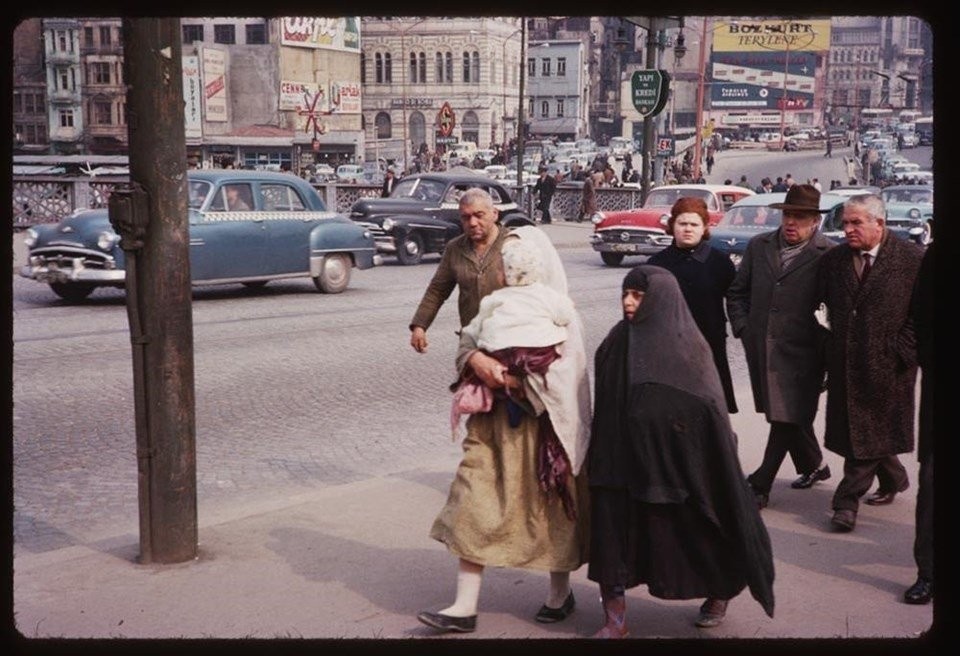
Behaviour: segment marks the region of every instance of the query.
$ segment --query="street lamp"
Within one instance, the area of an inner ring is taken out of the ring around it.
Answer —
[[[508,68],[506,58],[506,47],[509,41],[516,35],[522,33],[523,29],[522,27],[514,31],[505,38],[502,47],[502,62],[503,77],[502,81],[503,85],[502,92],[502,108],[503,144],[503,152],[505,156],[508,142],[506,126],[507,98],[507,72]],[[520,64],[521,68],[525,66],[525,62],[521,59]]]
[[[517,124],[518,128],[517,139],[517,175],[518,197],[523,187],[523,175],[524,171],[523,164],[525,121],[524,110],[524,99],[526,75],[526,69],[527,21],[526,17],[521,17],[521,39],[520,72],[518,95],[518,107]]]
[[[701,163],[703,132],[703,107],[705,80],[706,52],[707,23],[708,17],[702,17],[698,66],[698,82],[696,100],[696,124],[694,158],[694,180],[699,180],[701,176]]]
[[[402,120],[403,124],[402,137],[402,145],[403,167],[404,172],[408,171],[410,162],[408,149],[409,145],[407,110],[407,91],[408,79],[407,79],[409,63],[406,58],[405,39],[407,32],[428,19],[422,18],[416,21],[404,29],[398,31],[400,35],[400,39],[401,55],[400,59],[401,81],[402,109]]]

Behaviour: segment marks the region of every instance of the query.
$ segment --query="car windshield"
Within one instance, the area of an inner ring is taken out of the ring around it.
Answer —
[[[719,223],[718,227],[733,227],[762,228],[766,229],[778,227],[781,223],[782,217],[782,211],[761,205],[745,205],[738,207],[733,207],[724,214]]]
[[[445,187],[444,183],[434,180],[430,180],[417,178],[402,180],[395,186],[390,196],[392,198],[413,198],[420,200],[431,202],[439,202],[442,197]]]
[[[714,211],[718,209],[716,201],[712,193],[705,189],[688,189],[663,187],[651,191],[644,205],[645,208],[658,207],[672,207],[677,200],[682,197],[687,197],[700,198],[706,202],[708,210]]]
[[[208,181],[194,180],[190,180],[189,187],[188,207],[192,209],[200,209],[211,189],[211,185]]]
[[[885,203],[933,203],[933,195],[932,190],[924,189],[920,190],[912,189],[894,189],[888,188],[880,192]]]

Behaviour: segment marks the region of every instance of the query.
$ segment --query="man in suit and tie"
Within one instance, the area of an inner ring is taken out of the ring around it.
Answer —
[[[823,332],[814,315],[818,300],[818,260],[835,244],[818,231],[821,218],[820,193],[812,185],[795,184],[787,191],[784,202],[770,204],[769,208],[783,210],[780,228],[754,236],[748,244],[736,276],[727,293],[727,310],[733,334],[742,340],[757,412],[763,412],[770,426],[768,440],[761,465],[747,477],[760,508],[767,505],[772,484],[788,452],[799,476],[791,485],[794,489],[806,489],[830,477],[830,470],[822,461],[822,452],[813,428],[824,377]]]
[[[382,186],[381,197],[389,197],[396,183],[396,180],[394,172],[392,168],[388,168],[386,172]]]
[[[851,531],[855,526],[860,498],[868,491],[876,475],[879,488],[865,500],[868,505],[886,505],[909,486],[908,477],[897,455],[914,449],[914,416],[918,360],[914,322],[910,310],[910,302],[923,254],[921,247],[893,235],[885,226],[886,209],[881,196],[860,194],[844,202],[842,220],[846,242],[825,255],[821,263],[821,297],[826,306],[830,328],[827,344],[827,392],[825,448],[844,457],[844,475],[832,498],[834,530]]]

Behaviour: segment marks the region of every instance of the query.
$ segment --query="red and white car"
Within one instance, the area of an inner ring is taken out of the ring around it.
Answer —
[[[628,210],[608,212],[596,212],[591,218],[595,230],[589,239],[594,250],[600,253],[604,264],[617,267],[626,255],[653,255],[672,243],[672,236],[666,233],[666,228],[672,206],[680,197],[699,197],[705,201],[710,217],[710,225],[716,225],[727,209],[740,199],[755,194],[752,190],[739,186],[710,184],[675,184],[652,188],[643,206]]]

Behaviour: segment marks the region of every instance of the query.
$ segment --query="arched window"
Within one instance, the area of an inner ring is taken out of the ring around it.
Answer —
[[[417,150],[426,142],[426,122],[423,113],[419,111],[415,111],[410,114],[409,121],[409,139]]]
[[[452,52],[445,52],[445,75],[444,80],[448,83],[452,84],[454,79],[453,72]]]
[[[409,58],[408,81],[414,83],[418,82],[417,75],[417,56],[415,52],[409,52]]]
[[[413,83],[426,83],[426,58],[424,52],[411,52],[409,59],[409,81]]]
[[[384,54],[384,83],[392,83],[392,57],[390,52]]]
[[[549,101],[543,100],[545,101],[541,101],[541,117],[545,118],[549,116]]]
[[[477,115],[473,110],[469,110],[464,113],[462,121],[462,128],[461,141],[470,141],[479,145],[479,120]]]
[[[444,67],[443,54],[440,52],[435,52],[435,79],[438,84],[444,81]]]
[[[465,51],[462,54],[462,81],[468,84],[471,80],[471,76],[470,53]]]
[[[379,53],[375,53],[375,83],[383,83],[384,81],[383,59],[382,54],[378,52]]]
[[[392,137],[392,128],[390,115],[385,112],[378,112],[375,118],[376,138],[379,139],[388,139]]]
[[[480,83],[480,56],[478,51],[474,51],[472,54],[471,81],[475,83]]]
[[[419,81],[424,84],[427,80],[426,69],[426,56],[424,52],[418,53],[419,69]]]

